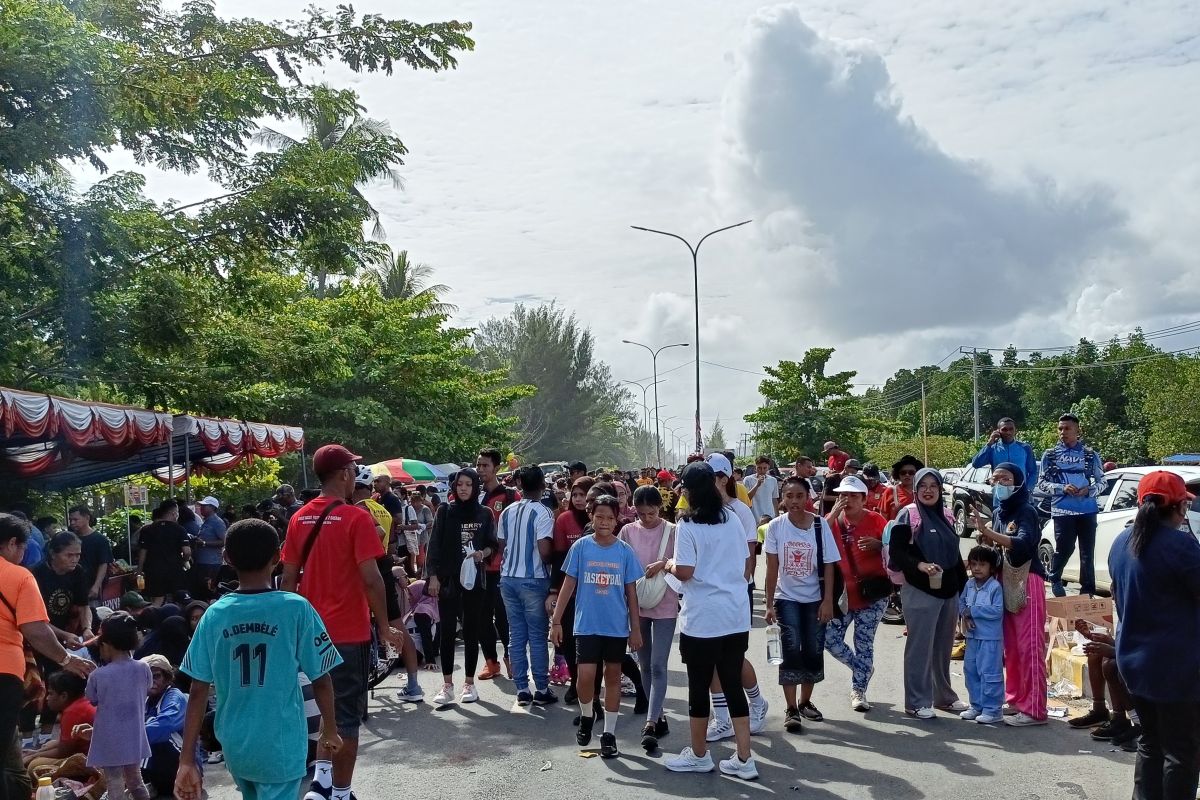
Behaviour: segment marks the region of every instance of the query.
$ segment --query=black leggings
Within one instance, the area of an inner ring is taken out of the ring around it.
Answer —
[[[502,642],[504,651],[507,657],[509,634],[507,611],[500,592],[500,572],[486,572],[486,595],[485,616],[480,635],[481,639],[480,643],[485,659],[492,661],[498,661],[497,639]]]
[[[442,583],[443,589],[438,598],[440,621],[440,646],[441,668],[444,676],[452,676],[456,644],[456,634],[457,621],[461,616],[464,647],[464,675],[473,681],[478,663],[480,644],[480,634],[484,627],[487,598],[486,591],[465,591],[457,586],[457,576],[446,578]],[[454,590],[448,594],[445,589],[450,587]]]
[[[725,695],[731,718],[747,717],[749,713],[748,702],[742,686],[741,675],[743,662],[748,648],[748,631],[714,638],[701,638],[680,634],[680,652],[687,669],[689,710],[689,717],[707,719],[710,712],[710,701],[709,688],[715,671],[722,691]]]

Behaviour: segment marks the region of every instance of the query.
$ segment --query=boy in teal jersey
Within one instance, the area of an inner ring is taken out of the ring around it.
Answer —
[[[307,727],[298,672],[310,677],[321,716],[321,745],[332,752],[342,747],[335,723],[333,687],[328,672],[341,661],[318,615],[304,596],[272,589],[271,576],[279,560],[279,539],[274,527],[262,520],[248,519],[232,524],[227,533],[223,557],[238,573],[239,589],[215,602],[202,616],[180,669],[193,678],[184,730],[182,752],[194,752],[212,686],[216,686],[215,734],[222,744],[226,764],[245,800],[296,800],[306,775]],[[200,800],[203,780],[194,763],[181,763],[176,779],[175,794],[181,800]]]

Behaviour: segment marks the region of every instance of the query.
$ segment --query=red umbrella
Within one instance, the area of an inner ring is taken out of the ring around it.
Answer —
[[[370,465],[370,468],[375,476],[387,476],[394,480],[398,480],[405,484],[410,484],[415,483],[414,478],[403,468],[403,459],[393,459]]]

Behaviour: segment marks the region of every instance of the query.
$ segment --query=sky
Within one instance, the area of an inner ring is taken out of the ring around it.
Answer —
[[[881,383],[897,369],[938,362],[959,347],[1049,347],[1200,319],[1195,257],[1200,243],[1200,10],[1189,0],[958,3],[932,0],[767,4],[737,0],[591,3],[447,0],[355,3],[356,9],[420,21],[471,20],[476,47],[453,72],[363,76],[335,66],[306,77],[356,89],[371,118],[387,120],[409,148],[402,191],[382,182],[364,190],[382,216],[389,244],[432,266],[463,326],[508,313],[515,303],[556,302],[592,329],[598,354],[621,380],[649,378],[650,354],[622,339],[658,346],[687,342],[660,355],[659,414],[680,437],[690,438],[695,401],[692,257],[680,241],[630,229],[632,224],[674,232],[694,242],[711,229],[749,219],[751,224],[709,238],[699,253],[701,420],[706,432],[719,415],[731,445],[748,427],[741,418],[758,407],[761,368],[818,346],[836,347],[831,369],[857,371],[856,384]],[[213,194],[202,177],[157,173],[147,187],[159,199],[195,200]],[[257,0],[253,14],[266,19],[295,18],[309,0]],[[1200,335],[1156,341],[1167,350],[1200,345]],[[241,17],[245,4],[217,0],[218,13]]]

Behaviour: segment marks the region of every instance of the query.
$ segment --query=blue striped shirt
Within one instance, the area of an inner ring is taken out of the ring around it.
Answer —
[[[505,543],[501,568],[501,577],[525,579],[540,579],[549,578],[549,566],[542,560],[538,547],[538,541],[553,538],[554,513],[539,501],[531,500],[522,500],[505,508],[499,519],[497,538]]]

